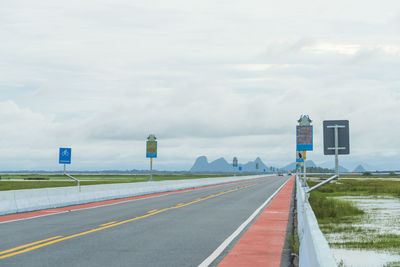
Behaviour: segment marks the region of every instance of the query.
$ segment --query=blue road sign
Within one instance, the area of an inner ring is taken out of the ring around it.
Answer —
[[[313,126],[311,125],[309,126],[297,126],[296,129],[297,142],[296,143],[297,147],[296,148],[297,151],[312,151],[313,149]]]
[[[59,153],[59,163],[62,164],[71,164],[71,148],[60,148]]]
[[[239,171],[242,171],[242,166],[239,166],[238,170],[239,168]]]
[[[233,159],[233,166],[234,168],[238,167],[238,160],[235,156]]]
[[[157,158],[157,141],[147,141],[146,144],[146,158]]]
[[[296,151],[296,162],[304,162],[304,158],[303,151]]]

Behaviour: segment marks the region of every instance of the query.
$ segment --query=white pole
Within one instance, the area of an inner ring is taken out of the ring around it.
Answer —
[[[335,172],[337,177],[339,178],[339,165],[338,152],[339,150],[338,137],[339,139],[338,134],[338,125],[335,125],[334,131],[336,132],[334,132],[335,138]]]
[[[152,159],[154,158],[150,158],[150,181],[152,181]]]
[[[307,158],[303,157],[304,159],[303,174],[303,186],[306,186],[306,159]],[[305,154],[303,151],[303,155]]]

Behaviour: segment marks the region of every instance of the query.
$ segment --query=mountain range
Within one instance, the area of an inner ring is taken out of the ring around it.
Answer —
[[[191,166],[190,172],[200,173],[203,172],[234,172],[234,169],[231,163],[229,163],[222,157],[211,162],[208,162],[207,156],[199,156],[196,160],[192,167]],[[238,165],[242,172],[271,172],[273,167],[268,167],[258,156],[254,161],[250,161],[245,164],[240,164]],[[311,160],[306,160],[306,167],[318,167],[333,170],[335,169],[334,162],[325,162],[317,165]],[[296,162],[293,162],[281,168],[275,168],[275,170],[282,171],[290,172],[296,169]],[[361,173],[367,170],[360,164],[354,168],[353,172],[359,172]],[[339,171],[343,173],[346,172],[352,172],[346,168],[339,164]],[[258,162],[258,168],[256,167]]]
[[[196,160],[193,166],[191,167],[190,172],[234,172],[234,168],[233,168],[232,164],[228,163],[224,158],[220,158],[209,163],[206,156],[199,156]],[[239,169],[244,172],[268,172],[270,171],[267,165],[266,166],[258,156],[254,161],[250,161],[245,164],[238,164]],[[258,168],[256,167],[258,162]]]

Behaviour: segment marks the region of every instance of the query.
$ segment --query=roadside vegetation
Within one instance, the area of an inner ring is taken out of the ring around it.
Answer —
[[[30,189],[54,187],[76,186],[76,182],[63,175],[54,175],[22,174],[13,174],[9,175],[1,175],[0,186],[0,191],[9,190]],[[80,180],[81,186],[88,185],[104,184],[125,183],[143,182],[149,180],[149,175],[97,175],[73,175],[73,176]],[[153,174],[153,181],[177,180],[186,179],[208,178],[230,176],[228,175],[165,175]]]
[[[358,178],[365,178],[369,179],[384,178],[390,179],[391,178],[400,178],[400,174],[395,174],[397,173],[392,172],[388,174],[373,174],[370,172],[364,172],[364,173],[348,175],[349,176],[341,176],[341,178],[351,179]],[[314,174],[310,173],[312,174],[307,174],[307,177],[311,177],[328,178],[332,176],[332,174]]]
[[[392,233],[381,232],[379,228],[364,227],[365,224],[371,223],[370,215],[359,208],[351,201],[341,199],[341,197],[365,197],[378,199],[387,196],[400,198],[400,181],[387,180],[383,179],[340,179],[324,186],[312,192],[309,200],[318,221],[321,230],[326,236],[331,246],[340,248],[359,249],[390,251],[397,254],[400,252],[400,235]],[[311,187],[319,182],[309,180],[308,185]],[[400,266],[400,265],[389,265],[387,266]]]
[[[321,193],[326,197],[341,196],[360,196],[383,195],[391,195],[395,197],[400,197],[400,181],[387,180],[381,179],[340,179],[340,180],[329,184],[322,187],[314,192]],[[319,182],[311,181],[307,183],[311,187]]]
[[[365,213],[358,208],[352,203],[347,201],[330,198],[326,196],[326,192],[325,194],[321,192],[316,191],[311,194],[309,201],[317,218],[319,223],[341,221],[351,216],[355,216],[360,215]]]

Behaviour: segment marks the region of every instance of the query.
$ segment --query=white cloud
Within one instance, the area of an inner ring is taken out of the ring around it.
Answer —
[[[168,169],[189,168],[197,155],[208,155],[211,160],[222,156],[250,160],[260,155],[268,164],[283,165],[294,159],[295,136],[294,127],[300,114],[310,114],[315,124],[315,152],[308,154],[317,161],[327,161],[322,155],[322,119],[350,119],[353,161],[369,159],[372,152],[376,163],[382,165],[389,158],[400,159],[397,121],[397,108],[400,102],[399,75],[400,39],[394,25],[398,25],[397,1],[387,1],[383,4],[373,1],[300,2],[244,1],[87,1],[64,2],[44,1],[37,3],[26,1],[5,1],[0,12],[0,56],[0,121],[5,129],[1,141],[0,169],[57,169],[57,147],[66,145],[73,146],[73,169],[147,168],[144,156],[144,140],[150,132],[159,136],[159,156],[156,167]]]

